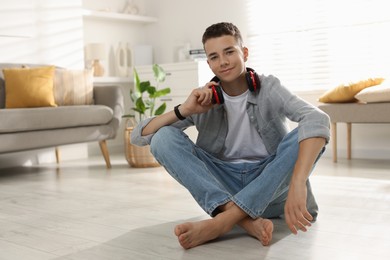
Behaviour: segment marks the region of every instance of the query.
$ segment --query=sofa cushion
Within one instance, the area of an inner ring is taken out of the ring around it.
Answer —
[[[24,67],[24,64],[18,63],[0,63],[0,109],[5,108],[5,85],[4,78],[3,69],[14,68],[20,68]],[[38,64],[29,64],[28,67],[41,67],[46,65]]]
[[[53,82],[55,67],[53,66],[44,66],[46,67],[30,68],[17,68],[3,69],[5,84],[5,107],[10,108],[44,107],[50,106],[52,107],[56,106],[53,91]]]
[[[52,107],[30,108],[8,109],[0,109],[0,116],[1,120],[0,127],[0,133],[22,132],[26,131],[43,130],[67,128],[86,126],[108,124],[111,120],[113,116],[113,112],[111,108],[101,105],[95,105],[91,106],[85,105],[83,106],[72,106]]]
[[[89,69],[81,70],[70,70],[57,68],[55,72],[54,81],[54,95],[56,104],[60,106],[69,105],[88,105],[93,104],[93,70]]]

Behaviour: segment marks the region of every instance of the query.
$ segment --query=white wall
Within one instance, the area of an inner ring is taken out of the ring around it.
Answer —
[[[52,64],[72,68],[82,68],[84,64],[83,61],[83,28],[81,12],[81,0],[54,1],[44,0],[13,0],[13,1],[0,1],[0,62],[27,63],[37,63]]]

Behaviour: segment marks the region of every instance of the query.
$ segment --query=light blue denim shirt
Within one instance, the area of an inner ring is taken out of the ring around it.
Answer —
[[[324,137],[328,143],[330,136],[330,121],[328,115],[317,108],[291,93],[288,89],[281,85],[280,81],[272,75],[268,76],[260,75],[261,88],[259,92],[251,92],[248,94],[247,107],[247,112],[251,123],[255,128],[261,137],[269,154],[275,153],[278,146],[282,139],[289,131],[287,119],[298,123],[298,127],[299,141],[313,137]],[[216,157],[221,158],[223,153],[224,145],[228,130],[228,124],[224,105],[216,105],[206,113],[193,115],[188,117],[184,120],[175,122],[172,126],[182,129],[195,125],[198,131],[198,137],[196,143],[198,146]],[[131,138],[132,144],[141,146],[150,144],[153,134],[145,136],[141,135],[142,130],[149,122],[153,118],[149,118],[139,123],[132,133]]]

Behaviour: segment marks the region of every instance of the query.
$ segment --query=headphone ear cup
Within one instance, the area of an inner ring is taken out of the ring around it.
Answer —
[[[212,99],[212,104],[222,104],[224,103],[224,99],[222,91],[220,86],[216,86],[214,84],[211,88],[213,94]]]
[[[253,72],[254,76],[253,74],[255,80],[256,86],[256,87],[255,91],[260,90],[261,87],[260,83],[261,85],[260,80],[260,78],[256,72]]]
[[[245,75],[246,81],[247,81],[248,89],[253,92],[260,90],[261,86],[260,83],[260,79],[258,75],[253,69],[249,68],[247,68],[247,71]]]
[[[209,81],[219,82],[220,81],[218,77],[216,76],[215,76]]]
[[[251,92],[257,91],[256,90],[257,86],[256,85],[256,81],[255,76],[253,71],[249,70],[245,75],[248,87]]]

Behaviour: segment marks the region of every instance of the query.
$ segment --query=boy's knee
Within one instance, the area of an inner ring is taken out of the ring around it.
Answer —
[[[155,133],[154,134],[151,140],[150,144],[152,151],[155,147],[159,147],[165,145],[162,143],[165,139],[165,137],[163,136],[167,135],[167,131],[166,128],[168,127],[162,127]]]
[[[158,151],[162,149],[169,149],[170,144],[172,140],[173,137],[174,139],[174,132],[176,128],[168,126],[167,126],[160,128],[153,136],[151,140],[150,146],[152,154],[154,154]]]

